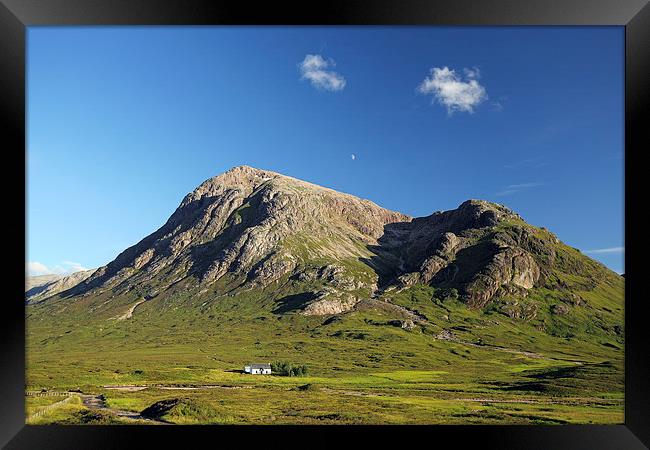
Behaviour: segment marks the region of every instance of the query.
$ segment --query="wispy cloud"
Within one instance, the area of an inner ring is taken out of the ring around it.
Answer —
[[[584,253],[591,254],[619,254],[624,253],[624,247],[610,247],[608,248],[604,248],[588,250],[585,250]]]
[[[314,88],[331,91],[340,91],[344,89],[346,85],[346,81],[344,77],[338,73],[327,69],[336,65],[332,59],[326,59],[322,56],[318,54],[307,54],[304,59],[299,65],[299,70],[301,74],[301,79],[308,79]]]
[[[53,274],[60,275],[68,275],[75,272],[89,270],[79,263],[70,261],[64,261],[54,266],[50,267],[37,261],[27,262],[27,269],[28,275],[33,276]]]
[[[521,160],[508,163],[502,167],[509,169],[532,168],[537,168],[547,166],[549,162],[546,162],[542,156],[533,157]]]
[[[535,182],[527,182],[529,183],[511,184],[506,186],[500,191],[494,194],[497,196],[505,196],[512,195],[518,192],[536,187],[543,186],[543,183]]]
[[[570,121],[557,121],[543,125],[535,126],[534,131],[525,139],[524,144],[533,146],[538,145],[548,144],[551,142],[557,142],[558,138],[561,138],[564,133],[571,130],[574,126]]]
[[[477,80],[480,76],[480,72],[478,68],[469,69],[467,68],[463,69],[465,77],[464,81],[454,70],[446,67],[435,67],[430,70],[430,76],[425,78],[418,87],[418,92],[427,95],[433,95],[438,102],[447,108],[447,112],[451,115],[455,111],[467,112],[472,113],[479,104],[488,98],[486,90]]]
[[[536,187],[544,185],[541,183],[533,182],[535,183],[531,183],[513,184],[509,185],[508,188],[517,189],[522,189]]]
[[[499,98],[494,100],[490,101],[490,104],[492,111],[500,112],[504,110],[505,106],[508,102],[508,100],[509,100],[507,96],[500,96]]]

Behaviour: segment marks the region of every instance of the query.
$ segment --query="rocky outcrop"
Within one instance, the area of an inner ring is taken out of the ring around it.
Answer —
[[[534,254],[551,262],[554,257],[553,251],[534,237],[521,217],[505,207],[484,201],[471,200],[461,204],[457,210],[436,213],[425,218],[419,218],[402,227],[399,243],[393,234],[390,244],[385,247],[385,251],[394,253],[402,263],[404,271],[386,284],[395,283],[403,288],[416,284],[429,284],[437,287],[456,288],[462,293],[462,297],[470,306],[478,308],[485,306],[499,293],[514,289],[524,294],[539,282],[542,274]],[[521,223],[507,232],[498,229],[496,225],[506,222]]]
[[[408,331],[412,331],[416,326],[414,322],[411,320],[392,320],[388,321],[389,326],[390,325],[401,328]]]
[[[569,306],[565,304],[554,304],[556,305],[552,305],[551,310],[552,313],[556,315],[565,315],[569,313]]]
[[[436,339],[453,341],[458,339],[453,332],[449,330],[444,329],[436,335]]]
[[[531,289],[538,280],[540,275],[540,270],[532,256],[521,248],[505,247],[493,256],[490,262],[479,272],[473,278],[464,288],[464,297],[470,306],[478,308],[485,306],[503,285],[513,285],[525,289]]]
[[[455,251],[461,247],[462,239],[451,232],[445,232],[440,237],[429,246],[434,249],[432,255],[427,257],[420,266],[418,272],[419,276],[415,278],[417,282],[428,284],[432,281],[434,277],[454,259]]]
[[[294,275],[294,278],[298,281],[305,282],[320,281],[325,283],[329,286],[344,291],[351,291],[359,289],[363,287],[368,287],[367,284],[355,277],[349,274],[341,267],[332,264],[316,268],[307,268]]]
[[[361,300],[351,295],[346,295],[342,297],[338,296],[334,293],[330,292],[322,292],[318,298],[307,305],[302,312],[305,315],[333,315],[338,314],[352,310],[357,303]]]
[[[522,220],[519,216],[510,210],[500,205],[480,200],[468,200],[460,205],[457,209],[443,212],[437,212],[427,217],[414,219],[410,225],[402,247],[402,255],[407,270],[418,270],[426,259],[433,255],[448,260],[459,250],[469,243],[474,236],[474,231],[489,228],[504,220]]]

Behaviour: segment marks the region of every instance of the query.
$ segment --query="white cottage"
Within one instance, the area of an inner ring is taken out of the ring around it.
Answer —
[[[254,374],[271,374],[271,368],[270,364],[266,363],[261,363],[263,364],[252,364],[245,366],[244,371],[245,373]]]

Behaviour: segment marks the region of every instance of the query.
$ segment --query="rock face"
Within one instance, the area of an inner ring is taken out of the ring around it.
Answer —
[[[333,315],[342,313],[350,310],[361,300],[352,296],[346,296],[342,298],[332,295],[328,291],[320,295],[317,299],[307,304],[303,311],[303,314],[308,315]]]
[[[504,287],[516,288],[520,291],[531,289],[539,282],[541,273],[535,258],[530,251],[528,228],[533,228],[526,224],[520,216],[503,206],[479,200],[469,200],[460,205],[456,210],[435,213],[428,217],[415,219],[409,223],[401,226],[400,232],[391,237],[382,250],[393,254],[394,258],[398,259],[403,273],[397,275],[395,281],[389,278],[388,283],[396,282],[404,287],[418,283],[459,289],[464,300],[472,307],[483,307]],[[513,224],[505,231],[498,227],[503,223]]]
[[[75,286],[90,276],[95,270],[79,271],[66,276],[58,275],[46,275],[26,278],[26,283],[25,300],[29,303],[36,302],[65,291]]]
[[[476,307],[484,307],[502,286],[512,285],[527,289],[534,287],[540,276],[540,271],[532,256],[521,249],[508,247],[493,256],[491,260],[469,283],[464,286],[465,296],[470,305]]]
[[[163,298],[167,291],[180,287],[209,295],[258,288],[281,290],[289,286],[308,300],[298,309],[305,315],[327,315],[345,313],[373,293],[390,287],[402,288],[415,284],[426,284],[445,289],[455,289],[470,307],[484,308],[493,298],[510,293],[525,295],[527,290],[553,280],[558,240],[552,233],[527,225],[520,216],[503,206],[480,200],[467,200],[456,209],[416,218],[382,208],[372,202],[273,172],[241,165],[206,181],[184,198],[178,208],[161,228],[120,254],[117,258],[69,291],[70,295],[90,295],[110,289],[115,294],[133,293],[146,298],[154,292]]]

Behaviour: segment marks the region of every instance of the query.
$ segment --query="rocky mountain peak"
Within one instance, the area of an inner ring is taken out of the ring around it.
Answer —
[[[309,314],[334,314],[347,311],[363,298],[390,287],[404,288],[416,283],[457,290],[470,306],[483,307],[501,292],[517,291],[523,293],[544,283],[553,271],[557,238],[525,223],[521,217],[505,206],[481,200],[467,200],[455,209],[417,218],[385,209],[370,201],[277,173],[246,166],[237,166],[204,182],[185,197],[177,209],[161,228],[120,254],[117,258],[70,291],[72,296],[110,289],[117,294],[133,292],[147,297],[154,286],[157,293],[178,288],[208,294],[217,284],[230,290],[264,288],[281,282],[307,288],[306,297],[311,299],[304,311]]]
[[[254,168],[245,165],[234,167],[227,171],[217,176],[210,178],[199,185],[195,190],[188,194],[182,202],[181,207],[206,197],[214,197],[222,194],[229,189],[234,189],[246,192],[251,193],[268,181],[282,177],[279,173]]]
[[[250,283],[267,283],[280,277],[300,264],[318,258],[335,261],[370,256],[367,246],[374,244],[383,233],[387,224],[412,220],[409,216],[384,209],[369,201],[277,173],[245,166],[238,166],[218,176],[208,179],[185,197],[177,209],[161,228],[119,255],[115,260],[99,270],[80,289],[93,289],[101,286],[121,289],[136,285],[149,284],[163,273],[173,273],[162,282],[170,285],[181,279],[189,277],[207,286],[227,274],[243,277]]]

